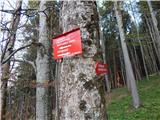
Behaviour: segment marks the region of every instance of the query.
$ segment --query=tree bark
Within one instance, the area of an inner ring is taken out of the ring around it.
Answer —
[[[128,84],[129,83],[132,96],[133,101],[133,105],[136,109],[137,108],[140,106],[140,102],[138,93],[137,89],[134,75],[133,70],[131,64],[131,62],[129,56],[127,47],[126,42],[123,26],[122,20],[122,16],[119,9],[118,4],[117,2],[114,2],[115,13],[116,15],[118,26],[119,29],[121,42],[124,59],[126,72],[127,80]]]
[[[10,30],[12,31],[8,32],[8,39],[5,46],[5,50],[3,51],[6,51],[2,54],[1,61],[6,58],[12,54],[16,38],[16,34],[18,27],[19,22],[20,20],[22,1],[18,1],[17,4],[16,12],[14,13],[12,18],[12,22],[10,26]],[[0,88],[1,86],[0,93],[1,93],[0,100],[1,98],[0,104],[1,102],[0,106],[1,112],[0,110],[1,114],[0,112],[1,115],[0,116],[1,120],[5,120],[6,111],[6,107],[7,101],[6,102],[7,94],[7,87],[8,81],[10,74],[10,61],[9,59],[7,63],[6,61],[6,63],[2,65],[2,75],[1,84]]]
[[[36,76],[37,80],[36,97],[36,120],[49,120],[49,114],[51,115],[52,113],[48,113],[48,87],[45,87],[45,83],[47,83],[49,82],[51,78],[50,61],[51,60],[50,55],[50,49],[51,43],[48,37],[47,19],[47,17],[46,4],[47,0],[41,0],[40,5],[40,10],[41,12],[39,14],[39,41],[42,45],[37,50],[36,67],[36,72],[37,70]]]
[[[59,90],[60,94],[59,99],[60,100],[59,107],[60,111],[59,116],[60,116],[60,120],[89,120],[87,119],[94,120],[107,120],[106,115],[104,93],[104,88],[103,84],[102,79],[101,77],[97,77],[95,73],[95,66],[97,58],[102,58],[102,55],[98,54],[99,40],[99,33],[98,16],[96,2],[92,1],[63,1],[61,13],[61,23],[63,32],[65,32],[71,30],[75,28],[80,27],[83,47],[83,52],[82,56],[80,55],[69,58],[63,59],[61,70]]]

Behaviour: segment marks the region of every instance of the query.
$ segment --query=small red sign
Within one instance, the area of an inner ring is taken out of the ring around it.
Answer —
[[[81,54],[82,52],[82,45],[81,40],[80,29],[78,28],[79,29],[75,29],[71,31],[65,33],[53,39],[52,44],[52,46],[54,50],[54,59],[57,60],[55,59],[60,59],[68,56],[72,56],[74,55]]]
[[[96,69],[96,74],[99,75],[109,74],[108,73],[108,65],[101,62],[97,62],[96,64],[96,68],[95,71]]]

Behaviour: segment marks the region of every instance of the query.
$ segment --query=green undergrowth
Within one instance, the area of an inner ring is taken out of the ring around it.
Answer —
[[[149,81],[145,79],[140,81],[137,83],[138,87],[138,91],[140,96],[142,106],[136,109],[132,107],[132,99],[129,92],[127,92],[127,88],[119,88],[114,90],[109,94],[108,94],[106,98],[107,104],[107,111],[109,119],[110,120],[160,120],[160,76],[153,75],[149,77],[150,79]]]

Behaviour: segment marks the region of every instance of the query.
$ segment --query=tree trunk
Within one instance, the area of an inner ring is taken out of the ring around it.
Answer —
[[[153,47],[151,43],[149,41],[148,46],[149,51],[148,49],[148,51],[150,55],[150,57],[152,61],[154,66],[154,70],[156,70],[154,72],[158,73],[158,71],[159,73],[157,64],[156,59],[156,55],[154,53]]]
[[[99,45],[99,33],[98,16],[96,2],[92,1],[63,1],[62,5],[61,16],[61,23],[63,32],[66,32],[75,28],[80,27],[83,47],[83,53],[81,57],[81,55],[66,59],[63,59],[61,70],[59,92],[60,92],[59,101],[60,99],[59,107],[60,111],[59,116],[60,114],[60,120],[89,120],[87,119],[94,120],[107,120],[106,115],[104,93],[104,88],[103,84],[102,77],[97,77],[95,73],[95,66],[97,58],[102,58],[102,55],[97,54]]]
[[[158,63],[160,63],[160,54],[156,45],[156,35],[154,33],[154,29],[152,23],[153,25],[153,22],[149,20],[150,19],[146,17],[148,16],[144,15],[146,22],[147,27],[148,25],[150,35],[152,40],[154,49],[156,54],[157,60],[158,58]]]
[[[137,27],[136,30],[137,28],[138,41],[140,46],[140,50],[142,55],[142,59],[145,72],[145,74],[147,78],[148,81],[149,79],[148,73],[147,66],[145,58],[146,57],[144,53],[144,49],[141,41],[139,38],[139,31]]]
[[[103,61],[106,65],[106,54],[105,51],[106,53],[105,49],[106,51],[105,46],[105,40],[104,39],[102,27],[101,18],[100,13],[99,16],[99,20],[100,18],[99,27],[100,39],[100,43],[102,50],[103,57]],[[111,90],[110,85],[110,84],[108,76],[108,74],[105,74],[105,82],[107,89],[108,94]]]
[[[134,9],[132,5],[133,4],[130,4],[133,14],[133,16],[135,20],[135,25],[137,33],[137,38],[140,46],[140,50],[142,55],[142,59],[145,72],[145,74],[148,80],[149,80],[147,66],[146,61],[145,57],[146,58],[145,54],[144,53],[144,48],[141,41],[139,37],[139,28],[135,15]]]
[[[1,58],[3,59],[1,61],[6,58],[8,58],[13,51],[14,46],[16,38],[16,34],[18,27],[19,22],[20,20],[20,16],[22,1],[18,1],[17,4],[16,12],[14,14],[12,18],[12,22],[10,26],[10,30],[12,31],[8,32],[8,36],[7,34],[8,39],[6,43],[5,50],[5,54],[4,52]],[[2,75],[1,84],[0,88],[1,86],[0,92],[1,92],[0,96],[1,102],[0,107],[1,111],[0,111],[1,113],[0,118],[1,118],[0,120],[5,120],[6,111],[6,107],[7,101],[6,102],[7,94],[7,87],[8,81],[10,74],[10,60],[9,60],[4,64],[2,66]]]
[[[156,34],[156,41],[154,42],[156,42],[159,53],[160,55],[160,35],[157,25],[157,23],[158,25],[157,20],[154,13],[151,2],[152,1],[148,0],[147,1],[149,8],[152,20],[155,34]]]
[[[36,76],[37,80],[36,97],[36,120],[49,120],[49,116],[48,115],[53,113],[48,113],[48,87],[45,87],[45,84],[49,82],[51,78],[50,63],[51,58],[49,53],[51,52],[50,49],[51,43],[48,37],[47,19],[46,2],[48,0],[41,0],[40,5],[40,11],[45,11],[39,13],[39,41],[41,44],[41,45],[37,50],[36,67],[36,72],[37,70]]]
[[[133,44],[133,50],[131,47],[127,48],[131,51],[130,52],[132,62],[133,66],[132,64],[133,68],[134,73],[135,71],[135,76],[136,80],[141,80],[140,71],[140,69],[138,69],[138,64],[137,66],[138,62],[136,59],[136,55],[134,55],[134,49],[135,51],[134,46]]]
[[[117,2],[114,2],[115,13],[116,15],[118,26],[119,29],[121,42],[123,54],[124,56],[125,67],[126,71],[127,81],[129,83],[132,96],[133,101],[133,105],[136,109],[137,108],[140,106],[140,102],[139,97],[137,90],[135,79],[133,71],[131,64],[131,62],[129,56],[127,47],[125,39],[124,28],[123,30],[122,16],[119,9]]]

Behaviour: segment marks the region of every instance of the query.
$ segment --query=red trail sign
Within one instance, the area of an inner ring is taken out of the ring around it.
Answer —
[[[68,56],[72,56],[74,55],[81,54],[82,52],[82,47],[81,40],[80,29],[78,28],[79,29],[75,29],[71,31],[65,33],[53,39],[52,44],[52,46],[54,50],[54,59],[57,60],[55,59],[60,59]]]
[[[96,68],[95,71],[96,69],[96,74],[99,75],[109,74],[108,73],[108,65],[101,62],[97,62],[96,64]]]

